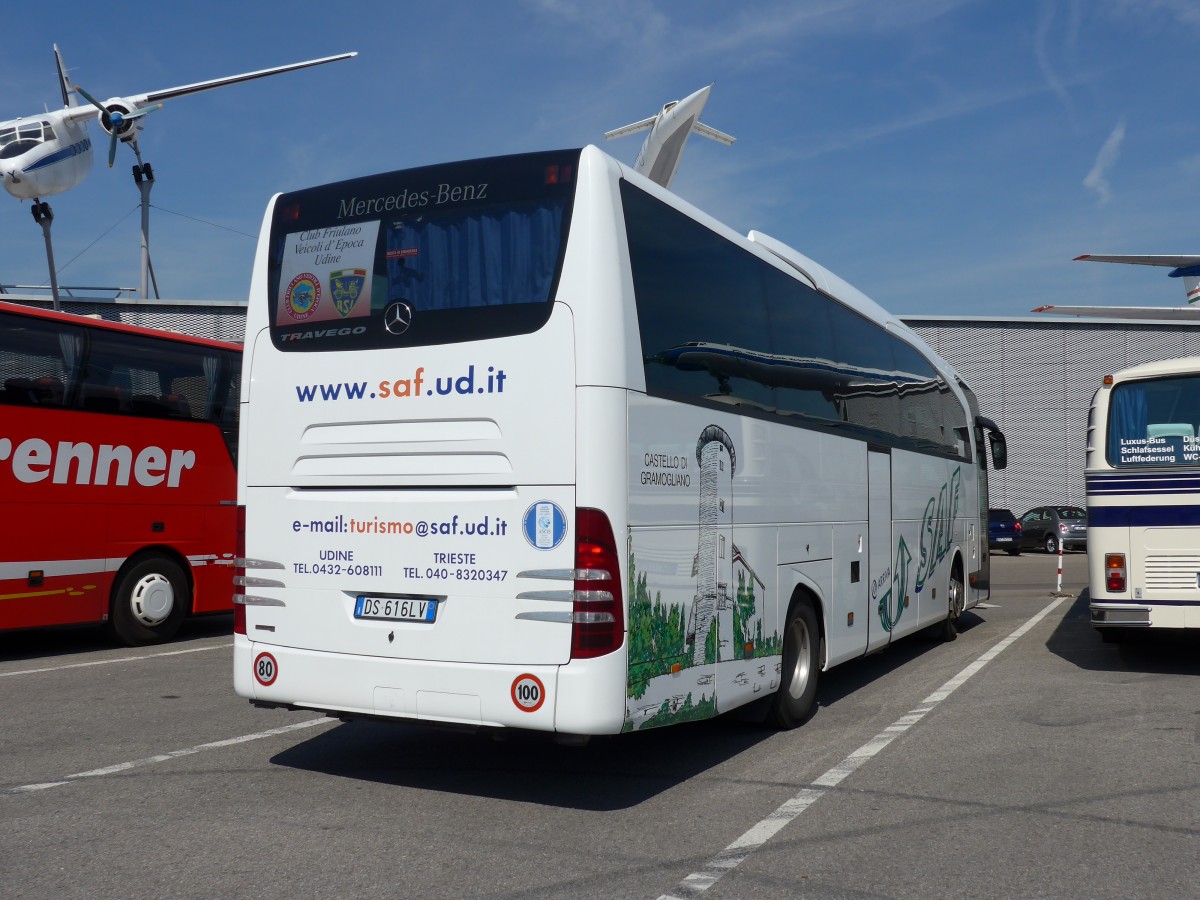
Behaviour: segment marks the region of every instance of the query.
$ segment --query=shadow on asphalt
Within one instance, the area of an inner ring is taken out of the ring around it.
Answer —
[[[1098,630],[1090,624],[1089,594],[1086,588],[1076,597],[1047,642],[1047,648],[1060,657],[1084,669],[1099,671],[1156,674],[1200,675],[1200,635],[1176,631],[1156,631],[1150,630],[1131,632],[1118,643],[1106,643]]]
[[[751,712],[743,708],[711,720],[619,735],[594,737],[584,746],[561,746],[550,735],[513,731],[494,734],[488,729],[477,730],[363,720],[350,721],[281,752],[270,760],[276,765],[367,782],[592,811],[611,811],[634,807],[780,734],[777,730],[746,720]],[[899,641],[887,651],[843,664],[821,675],[816,715],[869,683],[887,676],[914,659],[939,647],[941,643],[918,634]],[[968,611],[960,621],[960,634],[985,621]]]
[[[592,738],[585,747],[560,746],[548,735],[515,731],[493,736],[490,732],[366,721],[350,721],[273,756],[274,765],[373,783],[589,811],[611,811],[631,808],[712,768],[770,738],[775,731],[722,718],[636,733]]]
[[[897,640],[882,651],[859,659],[849,661],[830,670],[822,673],[817,695],[819,707],[831,706],[863,687],[900,669],[907,663],[935,650],[943,644],[941,640],[918,633]],[[959,634],[965,634],[986,621],[973,611],[967,611],[961,614],[958,625]]]
[[[72,655],[109,650],[130,649],[112,637],[104,625],[76,625],[0,633],[0,660],[25,660],[49,657],[68,657]],[[158,646],[168,649],[172,647],[183,649],[191,642],[225,635],[232,636],[233,624],[232,612],[186,618],[177,634],[170,642]]]

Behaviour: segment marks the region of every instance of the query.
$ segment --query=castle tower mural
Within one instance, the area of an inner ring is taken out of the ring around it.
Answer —
[[[718,609],[725,609],[731,606],[730,590],[733,572],[732,509],[732,488],[736,459],[733,443],[727,432],[718,426],[708,425],[697,440],[696,455],[700,475],[699,532],[696,565],[696,590],[692,606],[688,631],[693,640],[693,665],[704,665],[708,636]]]

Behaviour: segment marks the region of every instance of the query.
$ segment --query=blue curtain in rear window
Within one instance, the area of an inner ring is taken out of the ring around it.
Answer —
[[[1139,385],[1129,384],[1118,387],[1113,393],[1110,405],[1109,430],[1107,457],[1111,464],[1120,461],[1121,440],[1140,440],[1147,437],[1148,410],[1145,396]]]
[[[548,301],[561,245],[562,204],[541,202],[492,212],[479,209],[391,224],[387,233],[389,300],[406,300],[419,310],[438,310]]]

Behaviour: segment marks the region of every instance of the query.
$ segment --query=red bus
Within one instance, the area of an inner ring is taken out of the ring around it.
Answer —
[[[171,639],[185,615],[230,610],[236,530],[236,447],[241,355],[236,345],[0,302],[0,630],[106,621],[115,638],[132,645]]]

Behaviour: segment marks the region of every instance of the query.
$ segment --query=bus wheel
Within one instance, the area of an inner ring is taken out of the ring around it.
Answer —
[[[120,640],[129,645],[149,644],[168,640],[176,633],[184,616],[191,606],[191,597],[187,577],[178,564],[163,556],[148,556],[130,566],[117,581],[112,597],[109,623],[112,633]]]
[[[957,623],[964,607],[965,588],[960,566],[957,562],[953,566],[948,586],[948,613],[939,630],[939,638],[946,643],[955,640],[958,635]]]
[[[772,700],[767,720],[778,728],[791,729],[802,724],[813,714],[820,662],[819,657],[820,636],[816,616],[807,600],[797,600],[791,607],[784,632],[781,671],[782,681]]]

